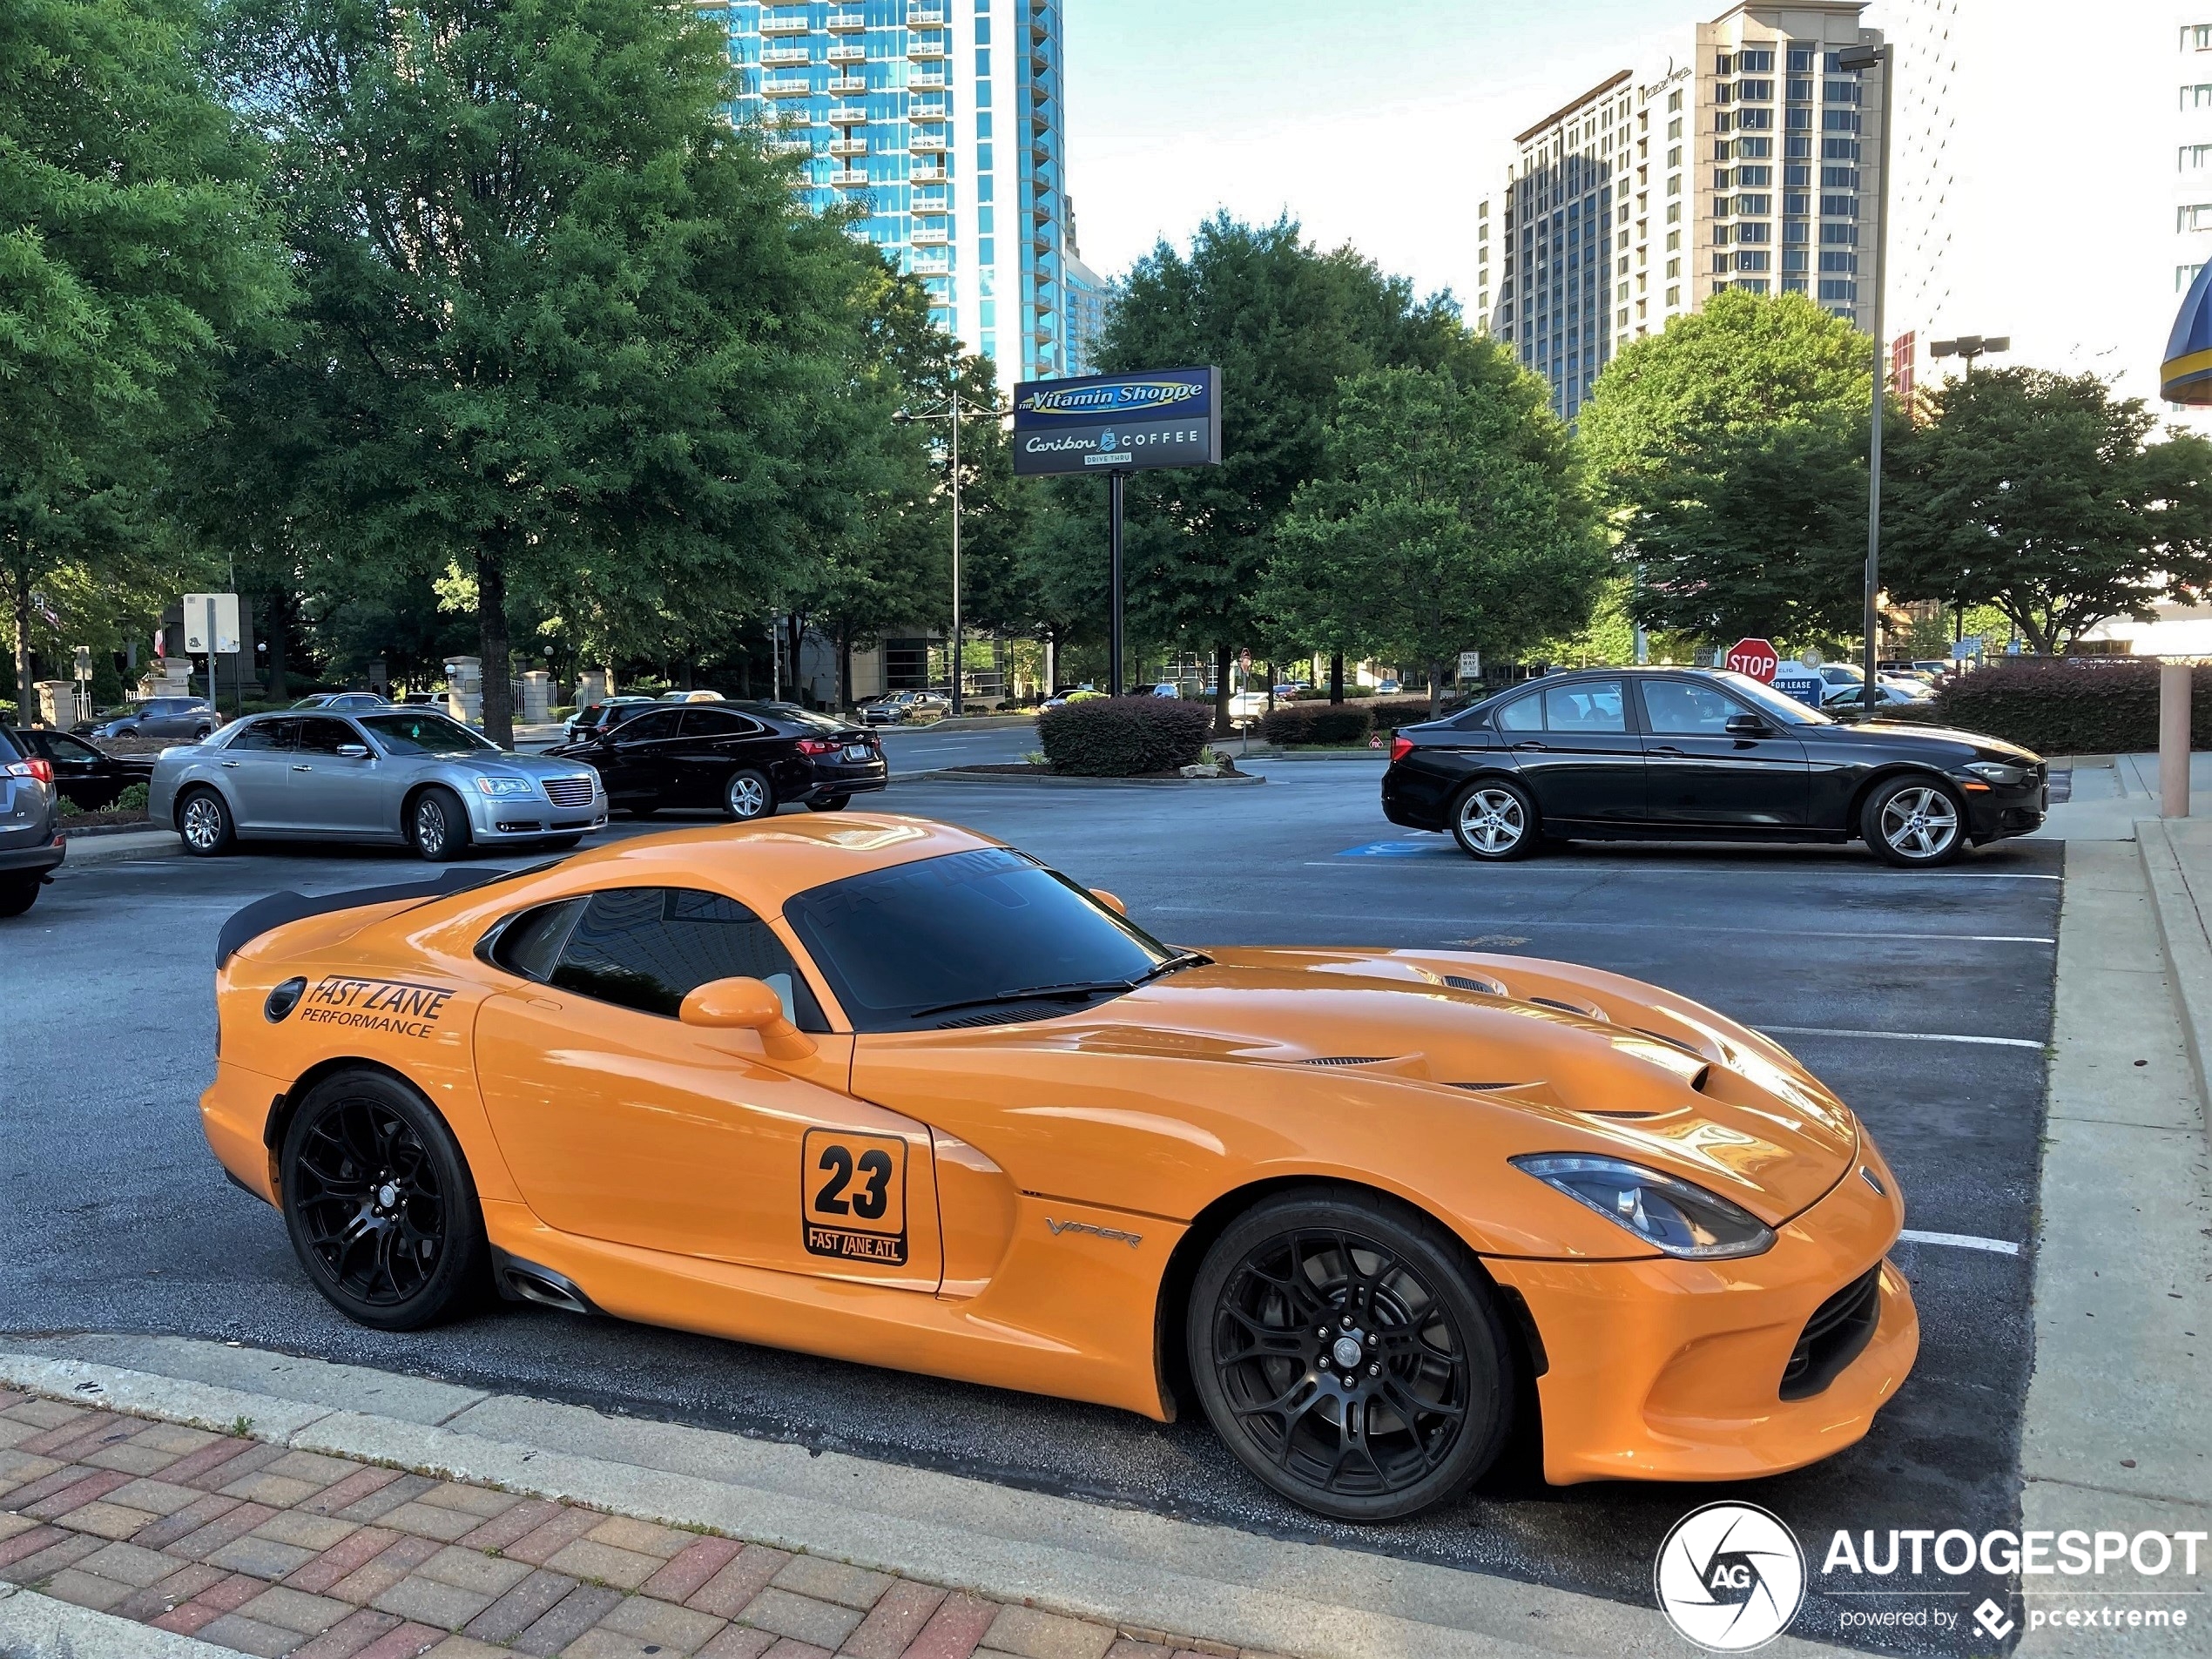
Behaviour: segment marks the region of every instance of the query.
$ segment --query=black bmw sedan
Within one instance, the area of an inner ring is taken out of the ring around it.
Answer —
[[[2035,753],[1993,738],[1900,723],[1842,724],[1742,674],[1690,669],[1602,669],[1551,675],[1498,694],[1447,718],[1400,729],[1381,788],[1384,814],[1397,825],[1450,833],[1470,856],[1494,862],[1527,855],[1546,840],[1630,838],[1841,842],[1858,838],[1891,864],[1925,867],[1951,862],[1968,846],[2031,832],[2042,823],[2047,806],[2047,768]]]
[[[553,754],[589,763],[600,773],[611,806],[642,817],[662,808],[718,808],[741,821],[765,817],[785,804],[802,804],[816,812],[843,809],[855,794],[885,788],[888,772],[877,735],[853,723],[783,705],[725,702],[676,705],[649,709],[590,737],[551,749]]]

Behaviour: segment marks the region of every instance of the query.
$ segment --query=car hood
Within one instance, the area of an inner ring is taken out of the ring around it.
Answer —
[[[2042,757],[2027,748],[1998,738],[1959,729],[1875,718],[1852,724],[1840,730],[1879,738],[1885,744],[1905,752],[1924,748],[1932,755],[1964,747],[1982,757],[2027,765],[2040,765]]]
[[[536,754],[503,752],[496,756],[420,757],[427,764],[438,760],[466,772],[493,776],[519,776],[536,780],[550,777],[574,777],[590,768],[569,754],[565,745],[562,751]]]
[[[1773,1042],[1692,1002],[1620,977],[1557,963],[1435,952],[1223,948],[1211,965],[1184,969],[1077,1015],[964,1033],[980,1048],[1047,1046],[1089,1054],[1136,1054],[1413,1086],[1525,1116],[1530,1150],[1608,1152],[1676,1174],[1726,1196],[1776,1225],[1812,1206],[1849,1171],[1858,1151],[1858,1123],[1849,1109]]]

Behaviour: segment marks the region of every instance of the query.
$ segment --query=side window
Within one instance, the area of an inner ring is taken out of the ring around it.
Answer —
[[[1497,730],[1511,732],[1541,732],[1544,728],[1542,705],[1540,696],[1532,694],[1516,698],[1506,704],[1497,711],[1494,718]]]
[[[510,920],[500,929],[487,954],[494,964],[518,975],[543,982],[551,979],[562,948],[587,900],[579,897],[543,906]]]
[[[651,1014],[676,1018],[685,996],[698,985],[734,975],[759,978],[770,986],[784,1004],[786,1015],[804,1030],[826,1031],[827,1022],[786,948],[768,926],[744,907],[718,894],[682,888],[639,887],[608,890],[594,894],[566,936],[548,980],[557,987]]]
[[[251,724],[226,746],[232,751],[287,751],[293,748],[299,721],[290,719],[264,719]]]
[[[748,737],[756,734],[759,729],[756,724],[742,716],[725,710],[695,707],[685,711],[682,715],[682,735],[687,738],[730,738]]]
[[[1727,719],[1743,711],[1730,698],[1712,687],[1669,680],[1651,680],[1642,683],[1648,731],[1656,735],[1724,736]]]
[[[1620,682],[1585,682],[1549,688],[1543,692],[1546,725],[1553,733],[1621,733],[1626,731],[1622,689]]]
[[[617,729],[621,742],[632,743],[669,738],[676,736],[680,711],[673,709],[651,711],[622,723]]]
[[[300,721],[297,747],[303,752],[335,756],[343,745],[366,746],[364,740],[346,721],[326,717],[306,718]]]

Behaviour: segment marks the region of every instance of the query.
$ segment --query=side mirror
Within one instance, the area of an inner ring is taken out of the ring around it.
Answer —
[[[345,744],[339,746],[336,752],[342,758],[355,759],[366,759],[369,758],[370,752],[367,746],[360,744]]]
[[[751,1029],[759,1034],[765,1052],[771,1059],[793,1061],[805,1059],[818,1051],[815,1042],[785,1017],[782,1002],[772,989],[759,978],[738,976],[709,981],[694,988],[683,1001],[678,1019],[686,1025],[713,1028]]]
[[[1126,917],[1127,910],[1125,904],[1118,896],[1105,889],[1095,887],[1089,889],[1091,897],[1116,914]]]
[[[1743,738],[1755,738],[1767,734],[1769,728],[1766,721],[1757,714],[1740,713],[1728,717],[1723,730],[1730,736]]]

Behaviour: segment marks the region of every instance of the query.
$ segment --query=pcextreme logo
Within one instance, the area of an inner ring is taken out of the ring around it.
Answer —
[[[1659,1606],[1680,1635],[1710,1652],[1736,1653],[1763,1647],[1787,1629],[1803,1603],[1806,1581],[1805,1558],[1792,1532],[1777,1515],[1755,1506],[1723,1501],[1696,1509],[1675,1525],[1661,1546],[1655,1566],[1655,1591]]]

